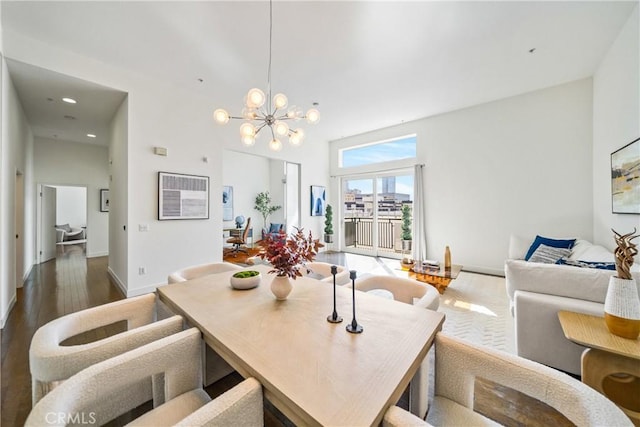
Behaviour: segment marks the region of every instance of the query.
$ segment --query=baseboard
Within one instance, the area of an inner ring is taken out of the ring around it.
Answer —
[[[108,256],[110,252],[106,251],[104,252],[100,252],[88,253],[86,254],[86,258],[91,258]]]
[[[462,271],[482,274],[501,277],[505,276],[504,270],[475,266],[471,266],[463,265]]]
[[[6,313],[3,313],[2,317],[0,320],[0,329],[4,328],[9,315],[12,309],[16,303],[17,301],[17,294],[14,294],[10,302],[9,303]]]
[[[112,267],[107,267],[107,271],[111,280],[119,289],[124,296],[127,296],[127,290],[125,285],[123,284],[119,278],[111,268]]]
[[[158,284],[150,285],[139,288],[133,289],[131,290],[126,294],[128,298],[131,297],[139,296],[141,295],[155,292],[157,288],[166,285],[166,283],[162,283]]]
[[[22,288],[30,275],[33,268],[33,264],[31,264],[28,269],[23,276],[21,283],[16,287],[21,288]]]

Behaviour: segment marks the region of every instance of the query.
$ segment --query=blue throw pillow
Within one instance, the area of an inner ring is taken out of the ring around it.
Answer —
[[[616,267],[615,262],[596,262],[576,260],[564,259],[564,258],[557,261],[556,264],[559,264],[572,266],[586,268],[591,268],[607,270],[611,270],[615,271]]]
[[[571,249],[575,243],[575,239],[553,239],[544,237],[537,235],[534,241],[530,247],[525,257],[525,260],[529,260],[537,248],[542,244],[552,247],[556,248],[560,248]]]

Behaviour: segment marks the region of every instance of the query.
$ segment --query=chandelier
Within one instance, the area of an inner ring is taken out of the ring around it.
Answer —
[[[301,128],[292,129],[287,122],[304,119],[311,124],[316,124],[320,118],[320,114],[317,109],[311,108],[304,115],[301,108],[294,106],[288,108],[288,100],[286,94],[278,93],[272,97],[271,92],[272,33],[272,0],[270,0],[269,49],[269,57],[267,87],[267,95],[261,90],[257,88],[250,89],[245,98],[245,106],[241,112],[242,116],[232,116],[224,109],[216,109],[213,114],[214,120],[220,124],[225,124],[231,119],[246,120],[240,126],[241,142],[247,146],[253,146],[258,133],[266,127],[271,133],[271,140],[268,147],[274,151],[280,151],[284,145],[277,137],[288,137],[290,143],[294,146],[298,146],[303,142],[305,134]]]

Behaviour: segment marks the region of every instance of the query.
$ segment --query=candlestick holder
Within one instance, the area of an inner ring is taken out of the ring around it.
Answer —
[[[356,271],[352,270],[350,272],[350,278],[352,281],[352,296],[353,314],[353,318],[351,323],[346,326],[346,329],[348,332],[358,334],[363,332],[363,327],[357,323],[356,317],[355,300],[355,287]]]
[[[337,266],[333,265],[331,267],[331,273],[333,276],[333,313],[327,317],[327,321],[331,323],[339,323],[343,321],[343,318],[337,314],[336,305],[336,282]]]

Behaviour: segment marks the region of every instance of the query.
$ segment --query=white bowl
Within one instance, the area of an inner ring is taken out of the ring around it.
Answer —
[[[230,283],[233,288],[241,290],[250,289],[257,287],[260,283],[261,279],[261,275],[259,272],[258,275],[253,276],[245,278],[239,278],[232,275],[230,278]]]

